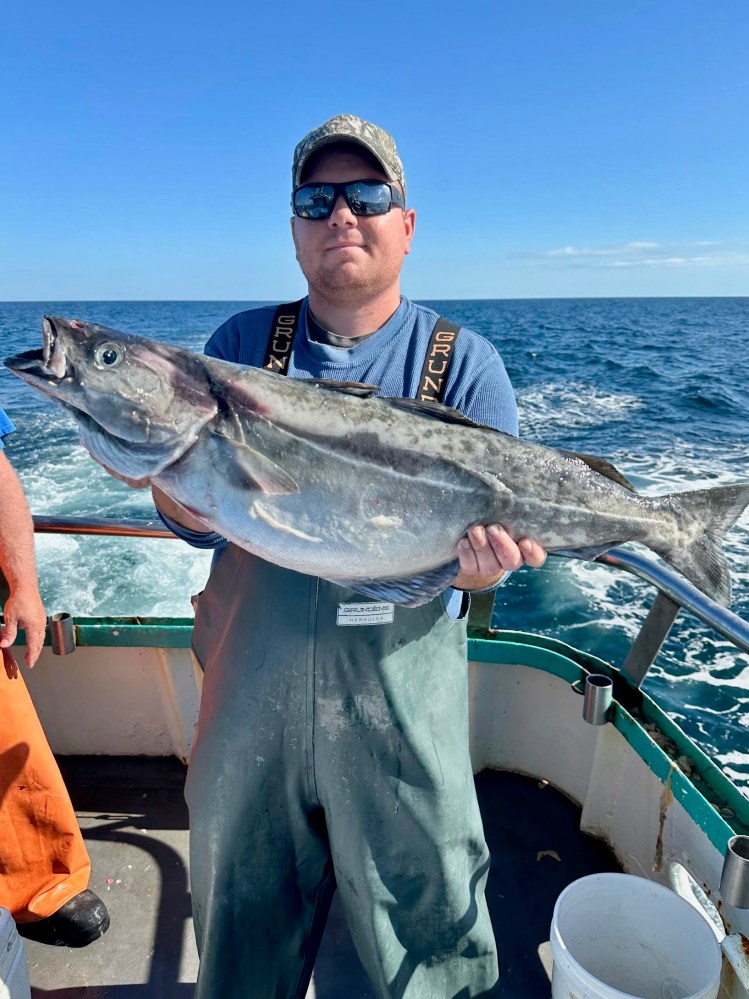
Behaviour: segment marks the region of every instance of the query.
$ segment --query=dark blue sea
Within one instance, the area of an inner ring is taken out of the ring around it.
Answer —
[[[447,317],[486,336],[500,351],[517,392],[522,436],[542,443],[597,454],[611,460],[642,493],[653,494],[749,479],[749,299],[648,299],[453,301],[426,303]],[[188,596],[203,586],[210,558],[177,542],[47,535],[37,538],[41,584],[47,612],[68,611],[74,614],[190,615]],[[688,614],[682,613],[646,680],[645,688],[736,782],[749,790],[749,658]],[[646,583],[606,567],[551,558],[542,571],[518,571],[497,596],[495,625],[536,631],[565,640],[620,666],[655,594]],[[154,516],[148,491],[134,491],[106,475],[78,443],[72,420],[2,368],[0,372],[0,402],[20,429],[6,442],[36,515]],[[262,303],[224,302],[0,302],[2,356],[41,346],[41,317],[46,313],[71,316],[199,350],[218,323],[239,310]],[[734,583],[734,611],[749,621],[749,514],[745,514],[725,540]]]

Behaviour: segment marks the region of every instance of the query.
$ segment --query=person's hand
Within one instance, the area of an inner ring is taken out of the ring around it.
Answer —
[[[13,674],[11,663],[15,665],[15,659],[9,651],[16,639],[19,627],[25,629],[27,646],[26,661],[28,667],[32,668],[39,656],[43,647],[47,621],[45,610],[38,591],[35,587],[25,590],[13,590],[6,601],[3,610],[5,624],[0,639],[0,643],[6,672],[10,678],[17,674],[17,665]]]
[[[152,497],[155,506],[164,516],[187,529],[199,533],[209,533],[213,531],[213,527],[195,512],[187,509],[156,486],[152,484]]]
[[[506,572],[513,571],[524,565],[537,568],[543,565],[546,559],[546,551],[535,541],[529,538],[521,538],[516,543],[502,526],[497,524],[487,526],[475,525],[459,543],[456,550],[461,568],[453,584],[457,589],[476,590],[489,588],[498,582]]]
[[[116,479],[125,483],[129,486],[136,489],[143,489],[150,485],[150,478],[148,477],[137,479],[130,478],[118,472],[102,462],[97,458],[95,458],[99,465],[111,476]]]

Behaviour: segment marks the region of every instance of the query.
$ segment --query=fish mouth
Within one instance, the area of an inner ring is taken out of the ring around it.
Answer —
[[[51,317],[44,317],[42,325],[43,337],[43,348],[35,350],[27,351],[6,359],[3,363],[12,371],[27,380],[61,382],[68,374],[69,363],[62,342]]]
[[[49,363],[57,338],[53,322],[49,317],[44,317],[42,325],[43,339],[43,362],[46,367]]]

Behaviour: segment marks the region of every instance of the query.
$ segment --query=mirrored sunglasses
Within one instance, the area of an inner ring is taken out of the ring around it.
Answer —
[[[292,198],[292,207],[296,216],[307,219],[328,219],[332,213],[339,196],[343,196],[351,212],[357,216],[368,216],[384,214],[390,211],[392,204],[404,209],[405,205],[403,196],[394,186],[388,183],[374,180],[356,180],[344,183],[322,183],[304,184],[294,190]]]

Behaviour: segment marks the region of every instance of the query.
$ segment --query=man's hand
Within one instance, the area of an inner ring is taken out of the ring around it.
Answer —
[[[130,478],[116,471],[94,456],[96,460],[100,465],[110,476],[123,482],[129,486],[136,489],[143,489],[150,485],[150,478],[147,476],[140,479],[136,479]]]
[[[524,564],[536,568],[542,566],[546,559],[546,551],[536,542],[528,538],[519,539],[517,544],[501,525],[477,525],[471,528],[457,546],[460,570],[452,586],[464,590],[479,590],[488,588],[496,584],[506,572],[516,570]]]
[[[12,591],[3,608],[5,624],[0,641],[6,673],[13,679],[13,665],[15,661],[10,649],[16,639],[19,627],[25,629],[27,646],[26,663],[31,669],[42,651],[46,629],[46,614],[38,590],[33,587],[26,590],[16,590]]]
[[[197,516],[194,512],[186,510],[183,506],[169,496],[156,486],[152,484],[152,496],[154,504],[165,516],[189,530],[199,533],[210,533],[213,529],[210,524]]]

